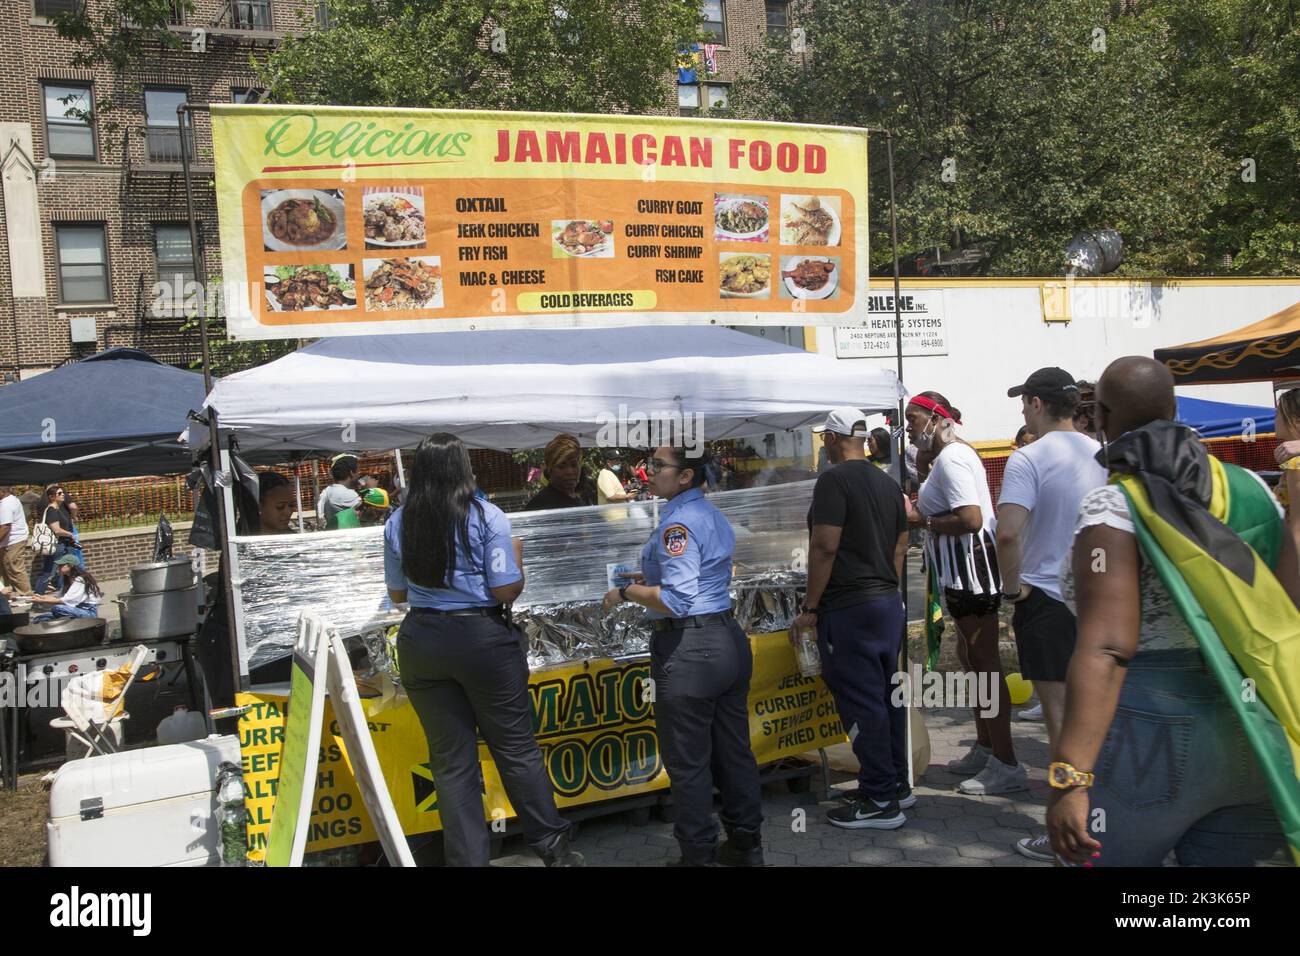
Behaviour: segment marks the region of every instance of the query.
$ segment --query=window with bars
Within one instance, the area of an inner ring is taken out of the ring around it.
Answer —
[[[46,129],[46,151],[49,156],[57,158],[95,160],[96,148],[92,111],[93,99],[90,85],[72,85],[48,83],[43,86]]]
[[[187,102],[187,90],[171,88],[154,88],[146,87],[144,91],[146,126],[146,148],[149,161],[159,163],[181,163],[182,133],[177,108]],[[194,155],[193,130],[188,128],[185,132],[185,144],[192,162]]]
[[[188,225],[179,224],[158,224],[154,226],[155,252],[155,282],[161,286],[155,298],[156,310],[164,315],[181,312],[185,304],[194,292],[195,266]]]
[[[60,299],[62,304],[106,303],[110,301],[109,280],[106,246],[106,232],[103,224],[55,225],[55,233]]]

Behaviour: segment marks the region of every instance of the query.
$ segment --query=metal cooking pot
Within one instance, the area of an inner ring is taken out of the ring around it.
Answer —
[[[64,651],[87,647],[104,641],[107,621],[102,618],[61,618],[19,627],[13,633],[21,654],[31,654]]]
[[[161,638],[192,635],[197,627],[196,585],[192,583],[188,587],[149,593],[131,592],[116,600],[121,607],[122,638],[131,641],[152,640]]]
[[[137,566],[131,570],[132,591],[138,593],[151,593],[181,589],[191,586],[194,581],[193,566],[189,558],[176,558]]]

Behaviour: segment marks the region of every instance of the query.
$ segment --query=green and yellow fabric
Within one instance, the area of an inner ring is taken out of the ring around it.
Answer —
[[[1272,571],[1278,562],[1284,529],[1270,495],[1249,472],[1209,456],[1190,431],[1169,422],[1156,422],[1123,436],[1107,448],[1115,481],[1128,499],[1140,548],[1157,572],[1196,639],[1207,665],[1228,699],[1263,770],[1279,820],[1297,863],[1300,857],[1300,613]]]

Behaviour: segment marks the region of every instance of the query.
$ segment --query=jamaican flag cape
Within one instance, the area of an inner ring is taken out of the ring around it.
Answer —
[[[1203,659],[1232,706],[1265,775],[1277,815],[1297,863],[1300,859],[1300,613],[1273,573],[1280,552],[1283,528],[1271,497],[1248,472],[1210,456],[1190,428],[1159,420],[1124,435],[1102,452],[1132,511],[1139,546],[1161,579],[1198,642]]]
[[[926,670],[935,670],[938,664],[942,643],[942,636],[944,628],[943,616],[936,570],[927,559],[925,568],[926,574],[925,611],[924,631],[927,645]]]

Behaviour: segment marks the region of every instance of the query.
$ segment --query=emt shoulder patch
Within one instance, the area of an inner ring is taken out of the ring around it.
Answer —
[[[688,542],[688,532],[685,526],[677,523],[665,529],[663,533],[663,541],[665,549],[669,556],[677,557],[685,553]]]

